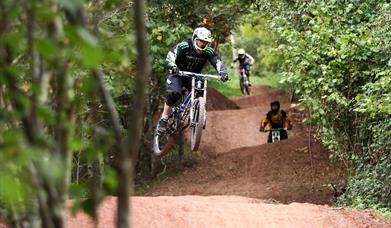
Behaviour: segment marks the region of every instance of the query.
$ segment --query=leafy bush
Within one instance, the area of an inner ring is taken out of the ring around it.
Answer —
[[[351,164],[351,175],[347,184],[347,191],[338,201],[340,205],[363,205],[367,206],[376,205],[383,207],[391,207],[390,184],[391,151],[390,147],[391,87],[390,57],[391,53],[391,30],[389,25],[391,21],[391,4],[386,1],[323,1],[319,0],[296,2],[282,0],[273,2],[258,1],[258,6],[272,19],[270,24],[280,39],[278,49],[284,58],[285,76],[286,81],[293,84],[296,93],[300,94],[302,103],[307,107],[311,115],[306,121],[318,126],[318,133],[322,141],[330,150],[332,158],[347,160],[347,164]]]

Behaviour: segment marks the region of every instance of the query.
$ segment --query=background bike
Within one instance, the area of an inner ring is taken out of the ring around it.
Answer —
[[[250,87],[248,78],[245,72],[245,70],[246,69],[242,68],[240,70],[240,87],[242,94],[246,95],[250,95],[251,93],[251,89]]]
[[[192,151],[197,151],[199,147],[203,129],[205,129],[206,123],[206,114],[207,82],[207,78],[217,79],[221,76],[206,74],[201,74],[183,71],[179,71],[179,76],[188,77],[192,77],[191,91],[183,98],[182,103],[174,107],[170,116],[169,116],[167,129],[165,133],[159,133],[156,129],[153,138],[153,147],[154,155],[160,157],[164,156],[170,149],[175,140],[176,134],[190,126],[191,131],[191,147]]]

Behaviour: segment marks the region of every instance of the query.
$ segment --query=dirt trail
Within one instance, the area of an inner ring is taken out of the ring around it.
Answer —
[[[288,205],[274,204],[266,203],[257,199],[234,196],[213,196],[209,197],[195,196],[186,196],[176,197],[162,196],[160,197],[132,197],[132,209],[133,213],[130,218],[132,222],[132,227],[167,227],[174,228],[181,227],[201,228],[199,227],[228,228],[254,227],[261,228],[299,228],[330,227],[347,228],[390,227],[391,223],[377,218],[368,211],[358,211],[350,209],[338,209],[317,205],[293,203]],[[110,197],[105,200],[100,206],[98,216],[98,228],[115,227],[116,198]],[[80,213],[75,217],[67,220],[66,227],[81,227],[85,228],[94,227],[92,221],[85,215]]]
[[[271,90],[264,87],[255,88],[253,96],[246,97],[236,97],[229,100],[216,91],[209,92],[208,121],[202,138],[201,151],[204,156],[200,163],[184,169],[180,175],[168,178],[149,189],[145,197],[132,197],[132,219],[134,227],[391,227],[391,221],[378,218],[368,211],[361,211],[350,209],[335,209],[325,205],[330,203],[334,192],[327,186],[332,183],[338,185],[345,179],[345,172],[341,164],[335,164],[329,161],[327,150],[309,137],[304,126],[298,122],[303,117],[297,112],[291,112],[293,118],[297,121],[287,140],[271,144],[265,144],[267,134],[258,132],[260,119],[269,108],[269,103],[277,97],[283,102],[283,108],[289,108],[288,95],[284,90]],[[107,198],[99,208],[99,227],[114,227],[116,198]],[[84,215],[79,212],[78,216],[67,220],[67,227],[93,227],[93,223]]]
[[[250,147],[239,148],[223,154],[217,155],[217,157],[203,160],[200,164],[186,169],[182,175],[169,178],[164,181],[150,190],[147,194],[152,196],[167,195],[237,195],[271,200],[275,202],[287,203],[294,202],[308,202],[320,204],[328,204],[334,192],[327,185],[331,183],[338,185],[344,176],[344,172],[341,166],[329,162],[327,158],[328,155],[325,149],[318,144],[313,145],[309,154],[307,141],[302,139],[298,136],[293,136],[290,141],[283,141],[276,143]]]
[[[271,89],[267,87],[261,86],[262,87],[257,87],[253,88],[251,96],[244,96],[234,97],[230,99],[235,102],[240,108],[245,109],[245,108],[262,107],[268,109],[269,109],[269,103],[275,100],[279,100],[282,103],[289,103],[290,99],[289,100],[290,96],[289,94],[286,90],[282,89],[272,90]]]

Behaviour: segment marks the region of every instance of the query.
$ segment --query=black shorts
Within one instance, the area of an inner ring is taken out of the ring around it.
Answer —
[[[166,82],[167,94],[173,93],[177,93],[181,94],[182,90],[182,87],[184,87],[188,90],[192,89],[191,88],[191,82],[192,78],[190,77],[186,77],[175,75],[171,75],[167,78]]]
[[[166,99],[166,104],[169,106],[174,106],[180,99],[182,95],[182,90],[184,86],[188,91],[191,89],[191,84],[192,78],[190,77],[185,77],[176,75],[172,75],[167,78],[166,83],[167,94]]]
[[[250,70],[250,65],[248,64],[244,65],[240,65],[239,68],[242,69],[243,69],[247,72],[251,71]]]

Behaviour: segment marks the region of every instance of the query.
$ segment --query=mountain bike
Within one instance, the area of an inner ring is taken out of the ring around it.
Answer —
[[[282,130],[288,131],[287,130],[287,128],[275,128],[273,129],[266,129],[262,132],[271,132],[271,137],[272,143],[276,141],[280,141],[281,139],[281,135],[280,135]]]
[[[246,95],[250,95],[251,94],[251,90],[250,86],[249,81],[244,68],[241,68],[240,71],[240,87],[242,94]]]
[[[202,133],[202,131],[206,126],[206,110],[207,80],[208,78],[220,80],[220,76],[207,74],[203,74],[181,71],[177,75],[185,77],[192,77],[191,89],[187,95],[183,99],[182,103],[174,107],[168,119],[168,124],[166,132],[162,133],[158,132],[156,128],[153,139],[153,150],[155,156],[162,157],[168,152],[175,141],[175,136],[189,126],[191,130],[191,151],[197,151],[200,145]]]

